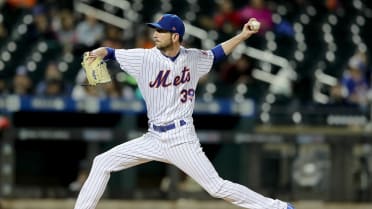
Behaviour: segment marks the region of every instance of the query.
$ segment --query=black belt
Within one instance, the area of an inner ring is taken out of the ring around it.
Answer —
[[[165,132],[173,129],[176,128],[176,124],[174,123],[170,123],[172,124],[165,125],[163,126],[152,124],[152,127],[155,131],[160,132]],[[186,121],[182,120],[179,121],[180,126],[182,126],[186,125]]]

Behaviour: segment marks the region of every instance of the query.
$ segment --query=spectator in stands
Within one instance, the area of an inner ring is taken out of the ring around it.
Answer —
[[[338,7],[339,9],[340,4],[338,0],[325,0],[325,4],[326,8],[330,11],[335,11]]]
[[[112,98],[117,99],[122,97],[121,85],[115,77],[113,77],[112,80],[112,82],[102,85],[104,93],[104,97],[108,98]]]
[[[37,1],[38,0],[6,0],[7,4],[14,8],[32,8],[36,5]]]
[[[22,65],[18,67],[17,67],[15,76],[13,78],[10,93],[18,95],[32,95],[33,93],[33,83],[31,79],[28,75],[28,71],[26,67]]]
[[[73,48],[73,47],[77,42],[77,37],[75,29],[75,18],[73,14],[70,10],[66,9],[63,9],[59,14],[59,16],[60,26],[55,26],[58,28],[55,28],[57,35],[58,40],[61,44],[63,46],[64,50],[65,53],[70,52],[72,52]]]
[[[132,76],[125,72],[120,72],[117,74],[118,80],[120,80],[121,85],[122,97],[125,99],[143,99],[142,95],[138,87],[138,85],[136,81]]]
[[[61,71],[59,69],[57,63],[53,62],[49,62],[47,66],[46,67],[44,77],[36,86],[36,95],[41,96],[69,96],[71,88],[69,84],[63,79],[63,75]]]
[[[92,15],[85,15],[83,20],[77,23],[76,30],[77,40],[76,53],[80,55],[85,51],[89,51],[90,49],[95,48],[99,46],[104,37],[105,28],[103,24]]]
[[[231,0],[222,0],[218,1],[218,10],[216,14],[214,16],[214,23],[218,29],[222,29],[224,32],[231,33],[235,32],[241,25],[242,22],[241,17],[239,13],[235,8],[234,2]]]
[[[219,38],[222,39],[222,40],[226,38],[225,36],[229,36],[239,30],[241,25],[242,25],[242,21],[241,17],[239,13],[236,9],[233,0],[220,0],[216,1],[216,8],[212,18],[207,16],[201,17],[200,18],[200,23],[204,28],[209,29],[217,30],[220,34],[220,36],[224,36]]]
[[[353,56],[351,57],[348,63],[348,66],[341,79],[338,85],[332,88],[331,93],[333,100],[344,103],[358,106],[365,110],[367,102],[368,82],[366,75],[366,60],[365,53],[358,52]]]
[[[274,24],[272,18],[272,12],[270,8],[267,5],[265,0],[250,0],[247,4],[238,11],[239,15],[241,18],[243,22],[245,22],[250,18],[255,17],[261,24],[259,34],[264,34],[268,31],[272,30],[274,26]]]
[[[5,76],[1,75],[0,78],[0,96],[3,96],[8,94],[9,93],[8,90],[8,85],[6,80],[7,78]]]
[[[123,33],[122,29],[110,24],[107,24],[105,28],[105,36],[101,43],[101,46],[107,46],[113,48],[122,48],[124,40],[123,39]]]
[[[151,34],[149,29],[147,28],[141,28],[138,32],[139,36],[137,37],[136,38],[135,43],[136,41],[135,46],[137,48],[150,48],[154,47],[154,44],[152,40],[152,34]]]
[[[4,25],[3,22],[0,22],[0,40],[4,40],[8,35],[8,33],[7,29]]]
[[[64,85],[64,81],[60,79],[47,79],[45,83],[46,85],[45,90],[42,95],[42,96],[51,97],[57,97],[66,96],[65,92],[64,91],[65,86]]]
[[[226,84],[233,85],[239,83],[249,83],[252,79],[251,75],[252,69],[252,61],[248,55],[242,54],[238,60],[232,62],[228,60],[227,60],[226,64],[222,65],[220,71],[220,79]]]
[[[50,17],[48,15],[48,10],[45,6],[41,5],[36,5],[32,10],[32,14],[34,19],[33,23],[29,25],[29,30],[28,35],[27,37],[31,40],[29,41],[48,40],[57,40],[57,36],[54,30],[52,29],[50,21]]]

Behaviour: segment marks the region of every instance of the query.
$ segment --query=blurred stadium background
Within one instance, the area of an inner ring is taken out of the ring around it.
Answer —
[[[0,8],[0,208],[8,209],[19,208],[29,209],[34,208],[72,208],[77,194],[95,155],[141,134],[147,129],[145,109],[134,80],[119,69],[116,63],[108,63],[114,79],[112,84],[96,88],[83,87],[84,77],[80,65],[82,52],[101,46],[108,46],[116,48],[152,47],[151,35],[144,23],[154,21],[163,13],[176,13],[185,20],[186,27],[185,46],[207,49],[237,33],[244,21],[253,16],[262,22],[262,31],[242,45],[230,56],[213,68],[211,73],[200,81],[194,117],[199,136],[205,151],[222,177],[241,183],[263,194],[296,203],[297,209],[318,208],[371,208],[372,194],[372,126],[371,117],[372,99],[370,55],[372,44],[372,3],[367,0],[117,0],[78,0],[74,1],[40,0],[1,0]],[[173,166],[153,162],[113,174],[99,208],[225,208],[237,208],[222,201],[214,200],[194,182]]]

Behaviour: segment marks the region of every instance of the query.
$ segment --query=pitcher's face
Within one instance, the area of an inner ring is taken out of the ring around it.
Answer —
[[[172,33],[168,31],[160,29],[156,29],[153,34],[153,40],[155,45],[158,49],[163,51],[167,49],[173,48],[174,44],[177,42],[178,42],[178,36],[180,36],[176,33]]]

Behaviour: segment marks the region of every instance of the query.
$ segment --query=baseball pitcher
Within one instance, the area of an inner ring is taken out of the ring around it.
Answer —
[[[230,54],[236,46],[243,42],[259,30],[260,24],[255,18],[251,18],[243,27],[241,32],[230,39],[216,46],[210,50],[202,50],[183,47],[181,43],[185,32],[184,22],[175,14],[165,14],[156,22],[146,24],[154,29],[153,36],[155,47],[148,49],[137,48],[133,49],[116,49],[105,47],[101,47],[85,53],[83,63],[89,85],[95,85],[111,81],[105,64],[106,60],[116,60],[120,65],[121,69],[133,76],[136,80],[146,103],[148,120],[148,130],[144,135],[121,144],[95,157],[90,173],[79,194],[74,209],[94,209],[103,194],[109,180],[111,172],[118,171],[154,160],[175,165],[202,186],[211,196],[225,200],[243,208],[258,209],[295,209],[292,205],[277,199],[269,198],[255,192],[244,186],[221,178],[203,151],[194,127],[192,115],[195,101],[195,92],[199,78],[209,72],[213,64]]]

